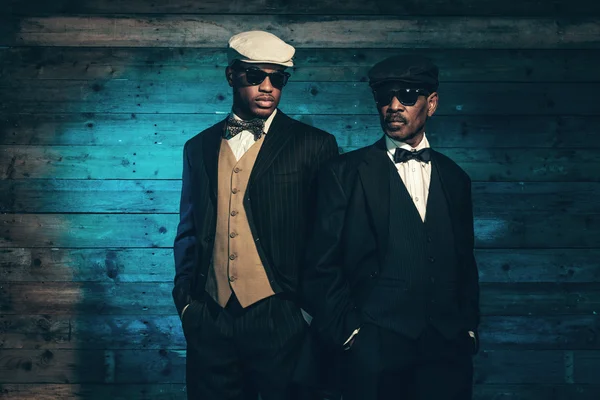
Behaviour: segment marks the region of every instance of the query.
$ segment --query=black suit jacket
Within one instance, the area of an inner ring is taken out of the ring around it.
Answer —
[[[339,153],[334,136],[293,119],[278,111],[272,122],[252,171],[244,200],[244,205],[261,260],[275,292],[284,292],[293,296],[297,293],[300,271],[303,263],[308,232],[312,227],[316,199],[315,188],[316,172],[325,162]],[[224,120],[190,139],[184,146],[183,173],[180,209],[180,219],[174,244],[176,274],[173,295],[178,312],[193,299],[202,300],[209,264],[212,256],[216,226],[216,208],[218,161],[221,139],[227,125]]]
[[[312,325],[327,341],[341,347],[362,321],[358,309],[371,289],[383,262],[388,244],[390,199],[389,188],[389,160],[386,153],[385,140],[383,139],[373,145],[341,156],[329,163],[319,174],[318,189],[317,224],[308,248],[307,267],[303,284],[303,293],[309,311],[314,317]],[[474,239],[470,178],[455,162],[438,152],[432,150],[432,161],[437,165],[445,197],[449,208],[461,276],[459,294],[462,314],[467,325],[465,329],[476,332],[479,321],[479,301],[478,272],[473,253]]]

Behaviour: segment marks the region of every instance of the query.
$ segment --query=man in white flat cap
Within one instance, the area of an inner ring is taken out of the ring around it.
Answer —
[[[290,75],[284,68],[292,66],[295,49],[274,35],[264,31],[249,31],[230,37],[228,52],[229,64],[224,73],[233,92],[233,109],[227,118],[190,139],[184,146],[180,219],[174,245],[176,275],[173,295],[187,342],[187,399],[217,400],[240,399],[257,399],[257,392],[263,400],[293,400],[299,391],[291,385],[292,374],[308,327],[298,301],[298,285],[302,271],[307,234],[313,223],[315,207],[315,173],[323,163],[339,153],[334,136],[290,118],[277,109],[283,89]]]

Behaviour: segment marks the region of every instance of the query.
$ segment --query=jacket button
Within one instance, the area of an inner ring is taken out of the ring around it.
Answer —
[[[232,210],[230,214],[231,216],[235,216],[239,213],[238,212],[234,210],[233,211]]]
[[[229,238],[235,238],[237,235],[237,233],[233,232],[231,232],[229,236],[231,237]]]
[[[233,194],[237,194],[239,191],[239,189],[235,188],[233,188],[232,191]]]
[[[429,259],[430,262],[434,262],[435,260],[436,259],[432,256],[430,256]]]
[[[242,170],[238,167],[235,167],[234,170],[235,173],[238,173]]]
[[[230,260],[234,260],[238,257],[234,254],[231,254],[229,257]]]
[[[370,275],[371,278],[376,278],[374,277],[378,276],[378,271],[373,271]]]

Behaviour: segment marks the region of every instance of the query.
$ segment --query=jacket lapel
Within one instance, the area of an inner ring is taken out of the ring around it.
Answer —
[[[386,153],[385,139],[383,138],[372,146],[365,156],[363,163],[359,166],[358,171],[365,194],[369,211],[375,228],[380,253],[380,257],[384,257],[387,249],[389,230],[390,198],[390,161]]]
[[[211,198],[216,205],[218,182],[218,163],[221,141],[226,125],[225,119],[222,122],[216,125],[210,130],[203,135],[203,154],[204,164],[209,181],[211,190]]]
[[[279,110],[275,116],[267,134],[265,135],[264,142],[260,150],[252,170],[249,183],[249,186],[257,179],[265,173],[274,161],[277,156],[284,146],[292,137],[293,133],[290,128],[294,124],[294,120],[290,118]]]

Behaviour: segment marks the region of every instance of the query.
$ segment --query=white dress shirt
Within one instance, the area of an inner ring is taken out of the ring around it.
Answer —
[[[426,208],[431,178],[431,162],[427,163],[412,159],[405,162],[395,164],[397,171],[413,201],[421,217],[422,221],[425,221],[426,213]],[[407,143],[395,140],[386,135],[386,145],[389,158],[394,162],[394,155],[396,148],[401,148],[410,151],[416,151],[430,147],[430,146],[425,134],[420,142],[415,149]]]
[[[237,161],[239,161],[245,153],[255,142],[254,134],[248,130],[244,130],[237,135],[227,140],[227,144],[228,143]],[[276,108],[271,115],[266,119],[263,131],[265,135],[267,133],[274,118],[277,112]],[[242,119],[232,112],[231,113],[235,119],[240,120]]]

